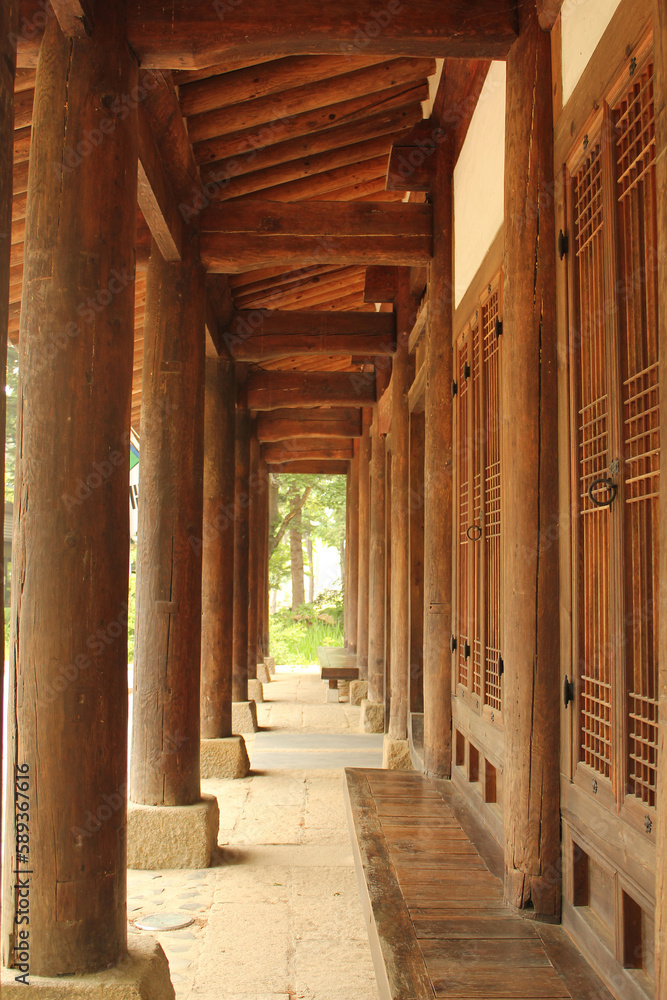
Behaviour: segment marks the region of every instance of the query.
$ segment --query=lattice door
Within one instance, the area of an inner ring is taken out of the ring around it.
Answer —
[[[574,234],[576,319],[574,381],[578,415],[573,466],[577,480],[576,609],[578,624],[575,645],[578,674],[579,734],[576,758],[611,783],[616,799],[631,799],[645,806],[655,806],[657,767],[658,486],[660,459],[657,313],[658,309],[653,71],[649,63],[605,114],[610,134],[594,140],[572,174],[571,190]],[[601,506],[600,495],[612,501]]]
[[[458,343],[456,377],[457,392],[456,399],[456,451],[458,494],[458,533],[457,590],[458,629],[456,656],[456,681],[467,688],[469,680],[470,641],[471,637],[469,617],[471,603],[470,594],[472,547],[467,535],[471,510],[470,493],[473,462],[470,447],[469,414],[470,330],[467,329]]]
[[[625,530],[625,638],[628,703],[627,707],[628,793],[650,806],[655,804],[657,761],[657,704],[658,486],[660,456],[657,312],[658,307],[655,160],[655,138],[652,66],[648,66],[615,108],[620,273],[621,359],[623,386],[623,406]]]
[[[484,572],[484,664],[483,703],[495,711],[502,711],[501,603],[500,554],[501,476],[500,437],[500,370],[499,305],[499,289],[495,289],[481,307],[482,406],[481,419],[483,430],[484,451],[483,455],[484,521],[483,550]]]

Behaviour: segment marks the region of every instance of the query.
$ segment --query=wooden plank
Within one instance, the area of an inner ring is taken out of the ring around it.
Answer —
[[[200,167],[203,183],[225,181],[223,197],[227,199],[318,172],[319,164],[323,164],[328,168],[344,165],[381,153],[391,143],[391,138],[409,128],[416,121],[421,119],[421,103],[415,102],[409,105],[382,111],[358,121],[319,131],[312,131],[308,135],[270,144],[254,151],[246,156],[203,163]],[[370,139],[379,140],[373,145],[368,144]]]
[[[354,455],[351,446],[345,447],[339,446],[343,443],[339,440],[338,447],[333,446],[318,448],[314,446],[306,448],[295,448],[290,446],[293,442],[287,441],[282,444],[263,445],[262,454],[266,462],[272,465],[278,465],[297,461],[301,462],[324,461],[330,460],[335,461],[350,461]],[[314,443],[319,439],[313,439]]]
[[[363,92],[340,101],[286,116],[275,117],[275,111],[271,111],[269,121],[259,124],[240,126],[234,131],[229,131],[229,125],[225,126],[222,133],[194,145],[194,156],[204,169],[206,164],[232,157],[241,157],[252,162],[258,149],[300,138],[308,143],[311,136],[343,124],[349,125],[367,119],[374,109],[373,95],[369,107],[369,95]],[[384,111],[419,103],[428,95],[428,84],[420,77],[377,91],[376,99]]]
[[[282,236],[318,237],[336,240],[343,237],[417,237],[430,236],[433,231],[431,206],[418,204],[361,202],[343,203],[312,202],[305,204],[289,204],[259,200],[246,200],[234,206],[212,204],[201,213],[200,226],[202,233],[216,233],[232,237],[241,234],[257,234],[267,238]]]
[[[258,438],[264,442],[279,441],[298,437],[307,438],[318,437],[341,438],[357,438],[361,436],[361,415],[358,410],[341,408],[312,408],[303,410],[295,409],[275,410],[265,414],[260,414],[258,420]]]
[[[66,37],[75,38],[84,38],[92,34],[94,23],[94,0],[51,0],[51,5],[55,14],[62,32]]]
[[[183,115],[187,117],[275,94],[281,94],[300,85],[308,85],[382,62],[382,56],[370,57],[363,55],[336,54],[317,58],[308,54],[276,59],[258,66],[254,64],[229,71],[223,63],[218,72],[199,80],[184,83],[179,79],[179,98]]]
[[[477,997],[481,1000],[515,1000],[554,1000],[554,998],[569,998],[570,994],[559,975],[550,967],[540,968],[539,974],[534,967],[523,968],[514,966],[508,968],[498,965],[494,968],[472,968],[469,962],[449,965],[441,976],[430,973],[436,997],[466,998]]]
[[[317,373],[251,372],[248,382],[248,405],[254,410],[272,410],[282,408],[329,405],[348,406],[359,406],[370,405],[375,402],[375,378],[371,373],[357,374],[335,373],[327,374]]]
[[[383,834],[375,813],[372,796],[365,774],[346,768],[346,803],[357,872],[380,994],[382,998],[426,998],[433,994],[422,955],[416,944],[413,926],[386,852]]]
[[[460,939],[484,939],[489,938],[528,939],[536,937],[536,932],[530,923],[509,915],[500,918],[496,916],[463,918],[457,915],[451,917],[434,919],[428,918],[412,919],[417,938]]]

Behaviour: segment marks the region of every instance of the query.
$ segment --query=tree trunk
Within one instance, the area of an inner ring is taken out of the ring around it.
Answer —
[[[296,610],[301,605],[305,603],[304,567],[303,552],[302,519],[300,507],[290,521],[290,548],[292,595],[292,610]]]
[[[308,575],[309,579],[308,598],[308,602],[312,604],[314,600],[315,582],[315,578],[313,558],[313,545],[311,535],[307,534],[306,539],[306,543],[308,563],[309,570]]]

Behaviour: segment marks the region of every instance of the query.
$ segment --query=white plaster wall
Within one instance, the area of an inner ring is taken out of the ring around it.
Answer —
[[[506,77],[505,62],[493,62],[484,85],[454,172],[454,263],[455,307],[459,304],[503,223],[504,211],[504,156]]]
[[[621,0],[564,0],[561,10],[563,104],[565,104],[573,92],[585,68]]]

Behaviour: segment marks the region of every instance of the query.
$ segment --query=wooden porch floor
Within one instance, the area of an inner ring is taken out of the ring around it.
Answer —
[[[461,823],[459,809],[447,802],[434,783],[418,773],[346,768],[348,813],[362,897],[381,1000],[421,1000],[427,998],[534,1000],[611,1000],[611,995],[581,957],[562,929],[517,917],[503,905],[502,881],[492,872]]]

